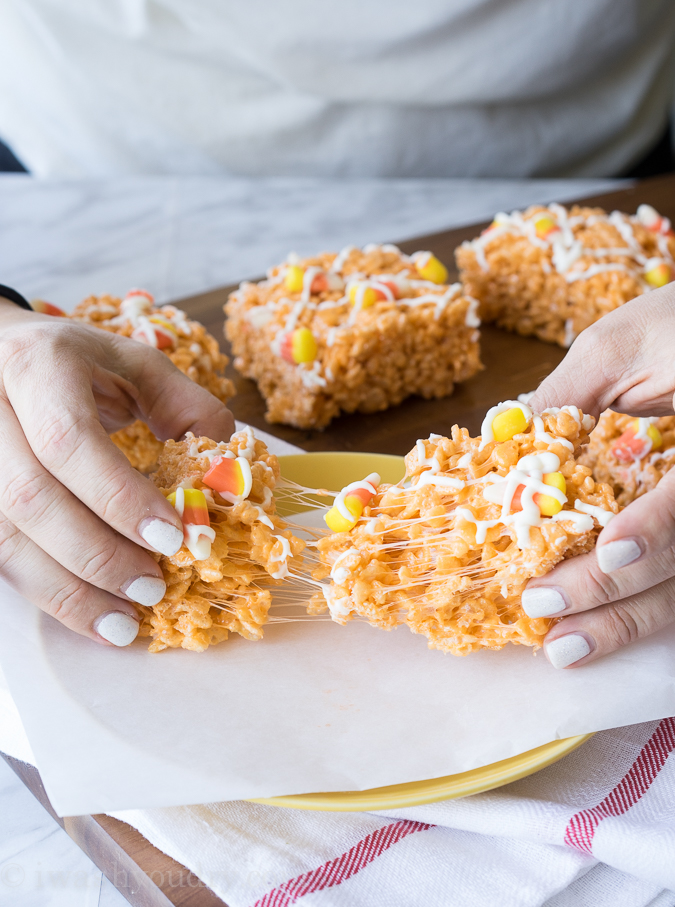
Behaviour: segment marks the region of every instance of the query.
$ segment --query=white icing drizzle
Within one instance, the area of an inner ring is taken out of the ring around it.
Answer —
[[[624,264],[611,262],[600,263],[589,266],[587,269],[570,271],[565,274],[565,278],[568,283],[575,282],[579,280],[584,280],[605,272],[616,271],[622,271],[630,274],[631,269]]]
[[[197,561],[202,561],[208,559],[211,553],[211,546],[215,538],[215,531],[212,527],[202,525],[188,524],[184,529],[184,543]]]
[[[427,471],[419,476],[415,484],[416,489],[428,485],[444,488],[448,488],[452,490],[462,490],[465,486],[465,482],[459,479],[447,476],[440,476],[431,471]]]
[[[501,523],[501,519],[487,520],[478,520],[468,508],[457,507],[455,512],[458,516],[467,521],[476,525],[476,544],[483,544],[486,540],[487,530]]]
[[[584,503],[579,500],[575,500],[575,509],[585,514],[595,517],[603,528],[608,525],[608,524],[615,515],[614,513],[598,506]]]
[[[576,338],[576,333],[574,329],[573,318],[569,318],[565,321],[564,330],[564,336],[563,343],[565,348],[569,349]]]
[[[438,452],[438,447],[432,457],[426,458],[426,451],[424,439],[418,439],[416,443],[417,458],[418,466],[423,467],[428,467],[431,473],[435,474],[439,472],[440,468],[440,463],[436,455]]]
[[[559,522],[568,521],[572,522],[575,532],[580,533],[587,532],[593,529],[593,521],[591,516],[573,511],[569,510],[563,510],[549,518],[553,522]],[[564,538],[555,544],[564,544]]]
[[[561,505],[567,502],[567,497],[561,490],[543,483],[543,475],[558,471],[560,464],[559,458],[549,451],[523,456],[516,466],[499,482],[483,490],[483,496],[493,503],[501,503],[502,510],[498,521],[506,525],[513,525],[516,531],[517,546],[521,549],[529,547],[531,542],[530,528],[542,526],[543,520],[539,508],[533,499],[535,494],[539,493],[555,498]],[[512,514],[511,509],[514,495],[519,486],[523,486],[520,499],[521,510]]]
[[[349,595],[339,594],[339,588],[335,586],[328,586],[323,591],[332,619],[345,619],[351,614],[352,610]]]
[[[303,384],[308,388],[317,387],[322,388],[327,386],[327,380],[320,374],[321,368],[321,362],[317,359],[310,363],[302,363],[301,366],[298,371]]]
[[[254,504],[253,507],[256,511],[258,515],[255,522],[260,522],[267,526],[271,529],[275,529],[274,524],[270,518],[265,512],[263,508],[260,505]]]
[[[347,567],[341,566],[341,562],[350,555],[355,554],[360,557],[360,552],[355,547],[350,547],[336,558],[331,570],[331,579],[338,585],[342,585],[351,574],[351,570]]]
[[[287,560],[291,555],[291,550],[289,541],[284,536],[278,535],[273,536],[281,545],[282,550],[280,556],[270,556],[269,560],[273,563],[280,563],[281,565],[278,570],[270,573],[271,577],[277,579],[282,579],[288,576],[289,571],[288,567]]]
[[[513,408],[517,408],[521,410],[528,424],[532,419],[532,411],[527,404],[517,401],[505,401],[489,409],[485,417],[481,426],[481,441],[478,449],[481,450],[489,443],[494,440],[494,436],[492,426],[495,417],[501,413]]]
[[[467,297],[469,304],[465,318],[465,325],[468,327],[480,327],[481,321],[477,314],[479,305],[478,301],[472,297]]]
[[[356,247],[351,245],[347,245],[340,251],[334,260],[330,268],[331,273],[340,272],[352,252],[356,250]]]
[[[311,292],[311,287],[314,280],[319,275],[324,273],[323,268],[312,266],[306,269],[303,276],[303,286],[301,294],[301,301],[305,303],[310,302]]]
[[[472,464],[473,453],[470,451],[465,454],[458,460],[456,464],[458,468],[467,468]]]
[[[547,432],[545,430],[543,419],[538,415],[533,415],[533,423],[535,430],[535,440],[544,442],[548,444],[558,443],[566,447],[570,450],[574,450],[574,444],[567,439],[554,437]]]

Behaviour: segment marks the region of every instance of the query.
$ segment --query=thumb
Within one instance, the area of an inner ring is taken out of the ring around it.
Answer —
[[[675,382],[672,351],[668,349],[670,332],[675,329],[673,306],[675,291],[673,287],[665,287],[634,299],[604,316],[580,334],[559,366],[543,381],[530,402],[535,411],[572,403],[596,417],[609,407],[637,415],[672,414]]]
[[[183,374],[164,353],[140,345],[132,341],[125,344],[125,370],[135,388],[134,400],[137,417],[143,420],[159,440],[178,439],[190,430],[196,435],[204,435],[217,441],[229,439],[235,428],[234,415],[218,398]]]

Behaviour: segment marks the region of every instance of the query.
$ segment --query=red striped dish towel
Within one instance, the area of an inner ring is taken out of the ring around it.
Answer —
[[[241,802],[117,813],[117,817],[137,827],[152,843],[191,869],[231,907],[329,907],[465,905],[469,907],[569,907],[588,904],[596,907],[665,907],[675,905],[675,717],[661,721],[602,732],[558,763],[530,777],[491,792],[457,800],[389,812],[351,814],[304,812]]]

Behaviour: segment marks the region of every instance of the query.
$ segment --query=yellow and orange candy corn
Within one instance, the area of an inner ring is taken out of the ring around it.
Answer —
[[[443,284],[447,282],[448,278],[448,272],[445,266],[430,252],[419,253],[413,258],[416,269],[423,279],[438,284]]]
[[[210,521],[206,498],[203,492],[198,489],[186,488],[182,489],[183,495],[183,504],[182,509],[176,505],[177,499],[177,492],[172,492],[167,499],[178,511],[184,526],[193,525],[210,527]]]
[[[544,240],[554,233],[560,231],[560,228],[554,219],[547,215],[541,215],[534,220],[535,232],[537,237]]]
[[[364,510],[376,493],[381,480],[378,474],[372,473],[361,483],[355,483],[344,488],[336,500],[336,505],[332,507],[324,517],[326,523],[329,529],[334,532],[342,532],[351,530],[356,525]],[[348,519],[341,511],[337,503],[341,497],[344,505],[350,515]]]
[[[301,293],[304,287],[305,269],[296,265],[289,265],[286,269],[284,280],[285,289],[290,293]],[[319,272],[313,279],[310,288],[310,293],[314,294],[324,292],[331,289],[331,283],[328,275],[324,272]]]
[[[210,468],[203,477],[204,484],[221,494],[226,494],[238,497],[244,494],[246,484],[240,463],[235,459],[224,457],[219,457],[214,460]]]
[[[672,268],[665,260],[652,265],[645,273],[645,279],[652,287],[657,288],[664,286],[673,280],[675,276]]]
[[[558,513],[562,510],[562,504],[557,498],[538,492],[533,495],[533,501],[538,506],[542,516],[552,516]],[[543,474],[543,483],[556,488],[564,494],[566,493],[566,482],[564,476],[559,472]],[[525,486],[520,484],[513,496],[511,506],[511,511],[516,512],[522,510],[521,496]]]
[[[39,299],[31,300],[31,308],[37,313],[60,317],[66,317],[66,312],[49,302]]]
[[[646,433],[651,442],[651,446],[643,439],[636,437],[639,429],[639,422],[637,418],[620,436],[611,446],[610,451],[619,462],[628,464],[639,459],[651,450],[658,450],[662,445],[662,437],[656,426],[650,424]]]
[[[528,422],[522,410],[517,407],[515,407],[498,414],[494,419],[492,423],[492,428],[494,439],[499,443],[512,439],[515,435],[523,432],[527,428]]]
[[[297,364],[314,361],[317,357],[318,347],[315,337],[308,328],[299,328],[286,334],[281,341],[280,348],[281,357],[285,360],[291,363]]]

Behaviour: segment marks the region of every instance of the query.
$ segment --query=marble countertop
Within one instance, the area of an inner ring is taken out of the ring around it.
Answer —
[[[338,180],[174,178],[129,178],[96,182],[41,182],[24,175],[0,174],[0,282],[14,287],[29,298],[43,297],[68,310],[91,293],[122,294],[133,285],[147,288],[164,302],[258,275],[293,251],[302,255],[352,244],[399,240],[489,218],[496,212],[537,202],[560,201],[611,190],[619,182],[607,180]],[[120,907],[127,903],[35,800],[0,759],[0,903],[20,907]]]

